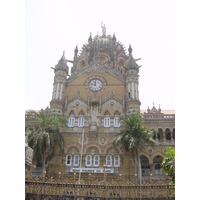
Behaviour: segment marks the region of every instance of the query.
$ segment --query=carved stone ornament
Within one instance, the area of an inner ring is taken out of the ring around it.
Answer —
[[[83,143],[84,145],[88,143],[88,140],[85,136],[83,139]],[[80,137],[79,140],[79,144],[83,145],[82,144],[82,137]]]
[[[110,102],[110,106],[114,106],[114,102]]]
[[[100,145],[103,146],[107,144],[107,138],[103,136],[104,137],[100,137],[98,142],[99,142]]]
[[[77,102],[75,104],[76,106],[80,106],[78,105],[81,103]]]
[[[154,152],[153,151],[152,149],[149,149],[148,152],[150,155]]]
[[[68,151],[67,149],[65,150],[67,154],[68,153],[74,154],[79,153],[79,150],[76,148],[72,147],[72,149],[71,147]]]
[[[99,154],[99,152],[96,148],[92,147],[90,149],[89,147],[86,151],[87,154],[92,154],[90,155]]]
[[[110,154],[115,155],[113,154],[118,154],[119,152],[115,149],[111,148],[113,149],[108,150],[108,152],[106,153]]]

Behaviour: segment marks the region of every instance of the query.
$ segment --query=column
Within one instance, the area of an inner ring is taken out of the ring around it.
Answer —
[[[136,95],[135,94],[137,101],[138,99],[138,85],[139,84],[135,83]]]
[[[150,174],[154,174],[153,163],[149,163],[150,169]]]
[[[157,136],[158,132],[156,129],[155,133],[156,137],[156,142],[158,140]]]
[[[127,97],[129,100],[130,96],[130,81],[127,86]]]
[[[60,94],[59,97],[61,101],[62,99],[63,94],[62,96],[63,93],[63,83],[61,83],[60,86]]]
[[[52,99],[56,98],[55,97],[55,91],[56,85],[54,83],[53,88]]]
[[[171,136],[171,141],[174,141],[173,136],[173,132],[174,131],[170,130]]]
[[[132,82],[132,98],[134,99],[135,98],[134,91],[135,91],[134,86],[134,82]]]
[[[166,134],[164,129],[163,132],[163,142],[166,143]]]
[[[54,98],[58,99],[59,86],[61,84],[57,83],[56,92],[56,97]]]

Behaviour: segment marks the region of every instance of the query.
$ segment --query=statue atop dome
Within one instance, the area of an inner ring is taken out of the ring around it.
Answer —
[[[105,23],[103,26],[103,20],[101,24],[102,30],[102,36],[105,37],[106,37],[106,30]]]

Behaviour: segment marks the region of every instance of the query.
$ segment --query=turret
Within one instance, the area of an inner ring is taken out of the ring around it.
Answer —
[[[68,74],[69,69],[67,65],[67,61],[65,58],[65,52],[63,52],[63,54],[60,60],[59,60],[57,65],[55,66],[54,71],[55,74],[54,79],[53,88],[52,99],[50,103],[51,109],[51,113],[54,109],[54,113],[55,111],[58,112],[60,114],[62,114],[63,110],[64,100],[64,90],[66,81]],[[53,114],[58,114],[56,113],[55,113]]]
[[[129,56],[126,64],[127,72],[126,80],[127,98],[127,114],[130,114],[135,111],[140,110],[140,104],[141,104],[139,100],[139,67],[136,62],[137,58],[136,60],[133,58],[131,45],[129,45],[129,50],[128,48],[129,54]]]

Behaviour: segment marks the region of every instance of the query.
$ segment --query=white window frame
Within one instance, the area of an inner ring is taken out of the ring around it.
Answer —
[[[100,163],[99,155],[95,155],[94,157],[93,166],[98,167],[99,167],[99,161]],[[98,161],[98,164],[97,164],[94,162]],[[97,157],[97,160],[96,159]]]
[[[111,167],[112,165],[112,156],[111,155],[107,155],[106,158],[106,167]],[[108,157],[110,157],[110,164],[108,164],[108,160],[109,162]]]
[[[79,117],[78,120],[78,127],[84,127],[84,117]]]
[[[115,117],[114,120],[114,127],[120,127],[120,118],[119,117]]]
[[[90,167],[92,164],[92,156],[90,155],[86,155],[86,159],[85,166]],[[90,162],[90,164],[88,164],[88,163],[88,158]]]
[[[79,155],[74,155],[74,161],[73,165],[76,166],[80,165],[79,164]],[[78,161],[77,163],[75,162]]]
[[[120,156],[119,155],[115,155],[114,158],[114,167],[119,167],[120,165]],[[118,158],[118,164],[116,164],[117,159],[116,161],[117,156]]]
[[[68,154],[66,157],[66,166],[71,166],[72,158],[72,156]],[[68,163],[68,156],[70,156],[70,163],[68,165],[67,161]]]
[[[73,117],[69,117],[68,122],[68,127],[74,127],[75,122],[75,118]]]
[[[110,127],[110,117],[105,117],[104,120],[104,127]]]

